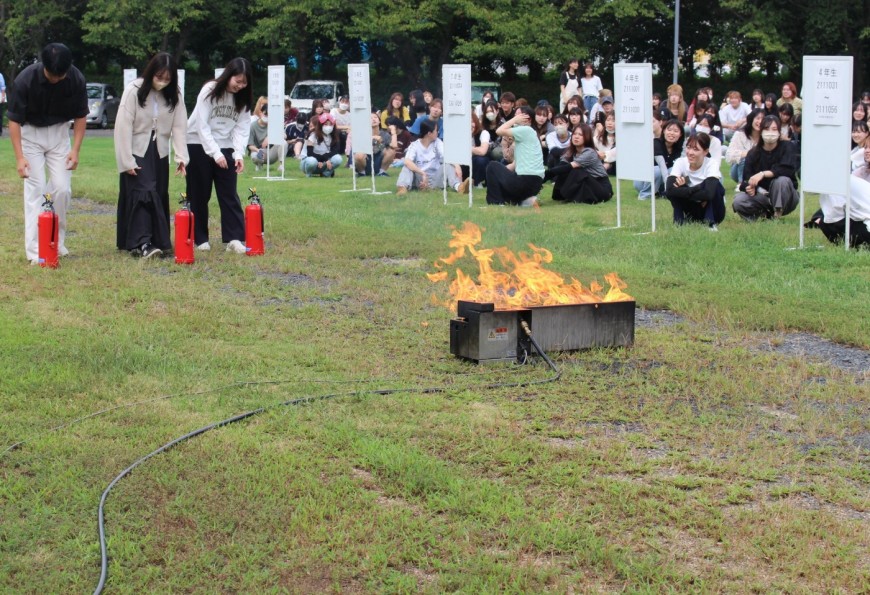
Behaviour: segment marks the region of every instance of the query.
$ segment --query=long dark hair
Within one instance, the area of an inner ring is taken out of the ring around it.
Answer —
[[[571,140],[568,145],[563,154],[563,159],[568,162],[572,161],[575,155],[579,152],[587,148],[592,148],[594,151],[593,130],[589,125],[581,122],[571,133]],[[582,131],[584,142],[583,147],[578,150],[573,143],[573,134],[578,130]]]
[[[665,137],[665,131],[671,127],[676,127],[680,134],[679,138],[674,144],[672,153],[677,153],[678,156],[682,151],[685,138],[685,129],[683,124],[678,119],[670,119],[662,127],[661,139],[667,149]]]
[[[747,117],[746,123],[742,129],[745,135],[749,139],[751,139],[753,134],[753,123],[759,114],[765,115],[765,110],[762,108],[754,108]]]
[[[247,59],[241,58],[234,58],[228,62],[220,76],[215,79],[215,85],[211,92],[206,96],[206,100],[220,100],[227,92],[227,88],[231,78],[238,75],[245,75],[247,83],[246,86],[238,92],[234,94],[234,105],[237,112],[250,111],[254,103],[253,96],[253,73],[251,65]]]
[[[138,102],[140,107],[144,108],[146,100],[153,87],[153,81],[154,77],[164,72],[170,73],[170,82],[160,93],[170,108],[170,112],[174,110],[178,102],[179,97],[178,76],[177,67],[173,58],[167,52],[160,52],[153,56],[146,66],[142,76],[143,82],[137,93]]]

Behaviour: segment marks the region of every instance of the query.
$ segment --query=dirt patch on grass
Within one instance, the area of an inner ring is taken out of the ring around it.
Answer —
[[[97,202],[86,198],[77,198],[73,197],[71,203],[73,213],[79,214],[103,216],[115,216],[117,213],[117,204]]]
[[[870,378],[870,351],[855,347],[838,344],[810,333],[796,332],[794,333],[776,334],[760,342],[757,348],[761,351],[774,352],[827,363],[837,368],[863,376],[866,379]]]
[[[673,312],[666,310],[648,310],[637,308],[635,314],[635,325],[642,328],[659,328],[673,326],[687,321],[685,318]]]
[[[366,490],[376,494],[375,502],[380,506],[386,509],[405,509],[410,510],[416,515],[420,515],[424,512],[418,507],[401,498],[398,498],[387,495],[379,486],[377,478],[369,471],[355,467],[351,471],[351,476],[355,479],[359,481]]]

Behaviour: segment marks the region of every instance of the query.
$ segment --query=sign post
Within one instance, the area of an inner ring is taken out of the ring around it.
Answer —
[[[125,90],[137,77],[137,69],[124,69],[123,74],[123,86]]]
[[[279,145],[283,148],[280,158],[280,176],[271,176],[271,164],[270,151],[267,146],[266,171],[265,179],[269,181],[290,180],[284,177],[285,169],[286,144],[284,140],[283,116],[284,110],[285,78],[285,65],[268,65],[267,112],[269,116],[267,127],[267,137],[270,141],[269,145]]]
[[[619,63],[614,66],[614,108],[616,119],[616,136],[619,141],[616,177],[617,194],[617,228],[621,227],[621,203],[620,180],[625,179],[650,182],[652,188],[651,201],[651,230],[655,233],[656,225],[655,203],[656,199],[652,122],[652,68],[650,64]],[[661,172],[665,177],[668,172]]]
[[[845,223],[845,248],[849,251],[851,206],[850,164],[851,140],[851,101],[853,62],[852,56],[803,56],[803,106],[802,119],[800,216],[799,223],[799,247],[804,248],[805,191],[846,196]]]
[[[357,175],[356,168],[353,164],[353,156],[358,153],[367,155],[371,166],[371,195],[388,194],[390,192],[376,192],[376,175],[374,161],[373,141],[371,119],[370,73],[368,64],[348,64],[348,84],[351,116],[350,117],[351,165],[353,180],[353,189],[341,192],[357,192]]]
[[[442,88],[444,92],[444,162],[443,166],[444,176],[444,204],[447,205],[447,197],[446,168],[454,164],[469,166],[469,177],[471,173],[472,138],[471,123],[471,66],[467,64],[453,65],[444,64],[442,68]],[[469,183],[468,207],[473,207],[473,184]]]

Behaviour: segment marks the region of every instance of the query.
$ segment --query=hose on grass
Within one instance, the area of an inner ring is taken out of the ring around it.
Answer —
[[[94,591],[94,595],[100,595],[104,589],[108,574],[108,558],[105,528],[105,504],[110,492],[120,481],[143,463],[183,442],[203,434],[211,430],[241,421],[270,410],[282,407],[296,406],[348,396],[378,395],[383,396],[401,393],[433,394],[445,392],[453,387],[439,386],[424,388],[412,388],[378,389],[346,392],[304,397],[254,409],[217,422],[212,423],[176,438],[137,460],[121,472],[110,482],[101,495],[98,511],[98,527],[101,557],[101,571],[99,581]],[[561,371],[537,343],[527,325],[523,322],[523,328],[537,352],[555,373],[547,378],[513,383],[491,383],[480,386],[484,389],[517,388],[539,385],[557,381],[561,376]],[[260,383],[252,382],[244,384],[255,385]]]

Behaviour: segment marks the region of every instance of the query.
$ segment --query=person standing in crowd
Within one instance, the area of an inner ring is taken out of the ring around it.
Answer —
[[[38,263],[38,220],[44,194],[50,194],[59,220],[58,241],[58,252],[62,257],[70,254],[65,244],[67,217],[67,211],[71,197],[71,172],[77,168],[89,110],[84,76],[72,63],[72,54],[68,47],[60,43],[50,43],[41,51],[40,61],[27,67],[16,77],[12,92],[9,96],[9,132],[16,160],[17,174],[24,179],[25,245],[26,258],[33,264]],[[74,120],[72,147],[69,138],[69,120]]]
[[[673,84],[667,87],[667,101],[665,106],[670,112],[673,118],[685,124],[687,120],[687,113],[688,109],[683,97],[683,88],[678,84]]]
[[[761,143],[748,152],[744,169],[743,179],[733,200],[733,210],[747,220],[754,220],[760,217],[768,218],[773,217],[777,218],[789,214],[798,205],[798,198],[796,172],[799,165],[799,157],[792,143],[781,139],[779,119],[775,116],[766,116],[761,123]]]
[[[237,190],[237,177],[244,171],[244,152],[250,126],[250,110],[253,104],[253,72],[250,64],[245,58],[234,58],[228,62],[221,75],[203,86],[188,122],[188,150],[190,159],[187,178],[187,194],[195,220],[195,243],[198,250],[210,250],[208,224],[209,204],[213,184],[221,213],[221,236],[228,250],[242,255],[246,252],[245,241],[244,216]]]
[[[169,143],[172,138],[177,175],[185,175],[188,153],[186,141],[187,131],[187,114],[178,84],[177,66],[169,54],[161,52],[155,55],[149,62],[140,78],[130,83],[124,91],[118,110],[114,133],[116,163],[120,174],[117,226],[117,248],[144,259],[162,255],[172,249],[169,219]]]
[[[582,90],[584,109],[587,114],[590,111],[597,101],[599,94],[603,87],[601,80],[595,73],[594,66],[590,63],[584,64],[584,75],[580,80]]]
[[[512,204],[530,207],[538,205],[537,195],[542,186],[545,170],[537,134],[530,124],[534,115],[530,107],[524,106],[516,108],[514,116],[505,122],[497,129],[496,134],[501,137],[512,139],[515,146],[514,163],[507,166],[495,161],[490,162],[486,171],[487,192],[486,199],[488,204]]]
[[[572,57],[568,61],[565,69],[561,75],[559,83],[560,85],[560,105],[559,112],[563,111],[566,101],[577,94],[580,87],[578,77],[579,59]]]

